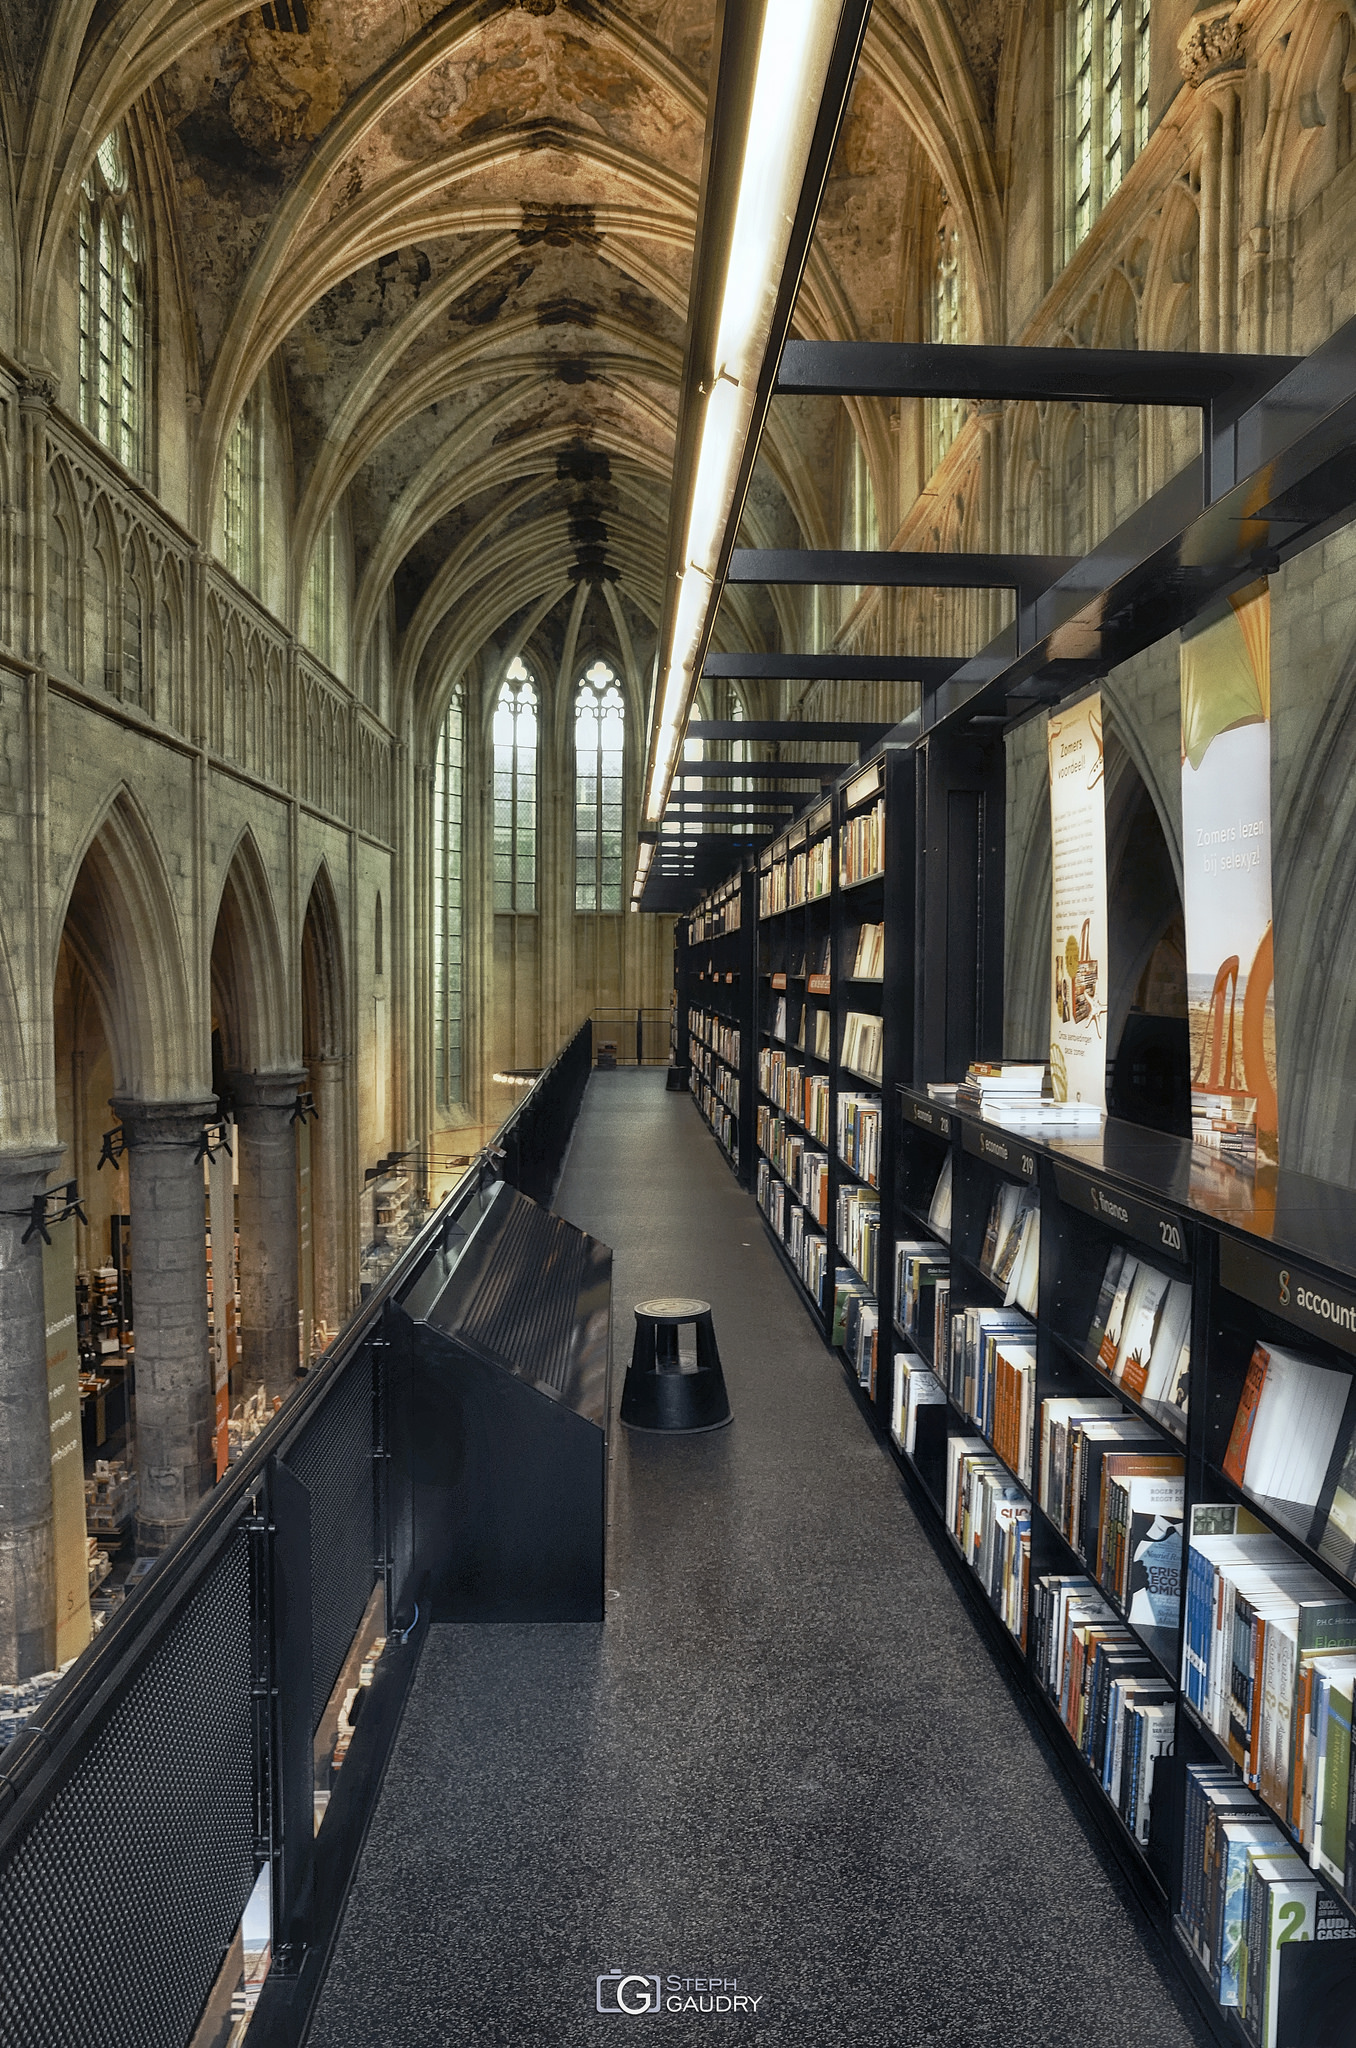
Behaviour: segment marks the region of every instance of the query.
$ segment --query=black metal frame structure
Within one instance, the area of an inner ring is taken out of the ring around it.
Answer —
[[[591,1066],[591,1027],[584,1023],[246,1455],[201,1504],[193,1520],[15,1740],[0,1753],[0,1922],[5,1926],[6,1986],[0,2040],[17,2048],[185,2048],[220,1975],[259,1869],[271,1869],[273,1963],[250,2027],[251,2048],[298,2048],[320,1982],[427,1625],[419,1611],[394,1309],[457,1229],[487,1179],[502,1179],[538,1201],[549,1201]],[[314,1729],[375,1590],[380,1589],[387,1643],[318,1834],[314,1826]]]

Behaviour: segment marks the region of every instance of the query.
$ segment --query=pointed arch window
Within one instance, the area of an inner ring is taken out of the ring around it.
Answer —
[[[606,661],[599,659],[588,669],[578,685],[575,704],[576,831],[575,907],[580,911],[620,912],[622,907],[623,821],[623,786],[625,739],[625,705],[617,677]]]
[[[465,749],[465,699],[460,688],[452,696],[440,732],[435,760],[433,840],[433,1028],[435,1100],[439,1109],[447,1110],[463,1099],[463,821]]]
[[[508,666],[497,702],[493,724],[494,782],[493,858],[494,862],[494,908],[501,912],[536,910],[536,803],[538,723],[538,698],[535,679],[518,656]]]
[[[256,394],[252,392],[240,409],[227,448],[223,475],[222,510],[223,561],[230,573],[249,588],[258,592],[261,552],[263,463],[261,409]]]
[[[142,239],[129,185],[125,146],[118,128],[106,135],[82,184],[78,221],[79,412],[84,425],[130,470],[139,475],[143,471],[146,361],[145,314],[146,299]]]
[[[956,213],[949,199],[943,194],[935,246],[932,288],[931,323],[933,342],[955,345],[964,339],[962,250]],[[927,401],[927,438],[930,471],[937,469],[957,437],[964,417],[964,402],[955,398],[935,398]]]

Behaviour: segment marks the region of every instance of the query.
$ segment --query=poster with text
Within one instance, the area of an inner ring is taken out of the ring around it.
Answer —
[[[1051,715],[1047,724],[1052,846],[1052,952],[1050,1064],[1053,1099],[1105,1107],[1108,952],[1102,699],[1095,693]]]
[[[1212,610],[1183,635],[1180,651],[1184,910],[1190,1035],[1193,1140],[1232,1162],[1249,1166],[1277,1158],[1278,1119],[1273,961],[1270,788],[1270,591],[1264,580]]]
[[[70,1219],[49,1225],[50,1242],[43,1249],[43,1293],[48,1381],[56,1602],[56,1664],[62,1665],[86,1647],[92,1635],[86,1526],[75,1277],[74,1223]]]

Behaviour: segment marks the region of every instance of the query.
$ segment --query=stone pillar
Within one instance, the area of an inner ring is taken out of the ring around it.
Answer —
[[[0,1153],[0,1683],[14,1683],[51,1668],[55,1662],[56,1606],[48,1392],[41,1236],[22,1244],[34,1195],[45,1192],[49,1173],[60,1163],[61,1152]]]
[[[198,1149],[205,1120],[216,1112],[214,1099],[159,1104],[114,1099],[128,1149],[135,1347],[135,1434],[138,1481],[137,1546],[141,1554],[157,1553],[178,1534],[201,1496],[214,1485],[214,1410],[207,1322],[204,1180]]]
[[[236,1073],[229,1077],[240,1137],[238,1208],[242,1375],[247,1396],[262,1385],[270,1397],[287,1395],[295,1383],[299,1358],[299,1298],[296,1140],[293,1117],[298,1090],[306,1083],[303,1069],[276,1073]]]
[[[356,1225],[356,1215],[351,1219],[347,1213],[349,1199],[345,1171],[345,1084],[347,1061],[341,1057],[315,1058],[309,1069],[317,1117],[311,1128],[313,1209],[312,1239],[317,1317],[333,1332],[339,1328],[350,1306],[345,1275],[345,1246]],[[356,1213],[356,1193],[352,1202]]]

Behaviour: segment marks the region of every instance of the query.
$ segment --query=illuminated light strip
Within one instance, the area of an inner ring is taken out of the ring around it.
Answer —
[[[714,383],[707,395],[690,495],[680,575],[668,635],[668,653],[643,816],[643,830],[659,829],[714,607],[716,575],[751,426],[795,218],[842,10],[824,0],[766,0],[748,128],[717,330]]]

